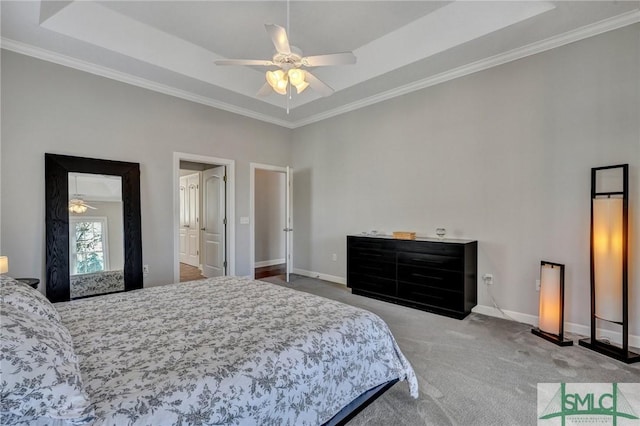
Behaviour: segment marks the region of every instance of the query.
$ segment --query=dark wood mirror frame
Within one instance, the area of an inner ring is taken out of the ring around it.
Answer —
[[[139,163],[134,163],[69,156],[45,153],[46,262],[46,296],[52,302],[70,301],[69,250],[69,194],[68,173],[72,172],[120,176],[122,180],[124,239],[124,291],[143,288],[140,189],[140,170]]]

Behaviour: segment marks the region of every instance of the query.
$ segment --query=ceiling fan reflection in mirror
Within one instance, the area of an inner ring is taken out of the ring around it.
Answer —
[[[290,94],[293,86],[299,95],[309,86],[323,96],[330,96],[335,90],[303,68],[355,64],[357,59],[352,52],[345,52],[312,56],[303,56],[302,51],[297,47],[290,45],[286,29],[274,24],[265,24],[266,29],[271,38],[276,50],[271,60],[239,59],[217,60],[215,65],[233,65],[278,67],[278,69],[266,71],[266,82],[258,92],[257,96],[266,96],[273,92],[283,95]]]
[[[75,186],[75,191],[69,200],[68,208],[70,212],[77,214],[81,214],[86,213],[87,209],[91,209],[95,210],[98,208],[89,205],[83,200],[82,195],[78,193],[78,187],[77,176],[74,176]]]

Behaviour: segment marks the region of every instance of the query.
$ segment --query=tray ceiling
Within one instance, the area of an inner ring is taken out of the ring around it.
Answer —
[[[307,55],[313,55],[352,50],[358,59],[355,65],[315,68],[312,72],[336,90],[333,95],[323,98],[309,90],[289,98],[274,93],[265,98],[255,97],[264,82],[264,69],[257,67],[218,67],[213,62],[218,59],[231,58],[271,59],[273,47],[264,28],[265,22],[287,26],[287,2],[259,1],[6,1],[1,2],[1,20],[2,48],[18,52],[291,128],[297,127],[393,97],[640,21],[640,1],[515,1],[511,2],[467,1],[443,2],[429,1],[295,1],[290,3],[289,39]]]

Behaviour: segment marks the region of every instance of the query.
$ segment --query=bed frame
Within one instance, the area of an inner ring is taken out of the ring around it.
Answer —
[[[346,425],[349,421],[363,410],[394,385],[398,382],[399,379],[395,379],[372,388],[361,395],[346,406],[327,422],[321,426],[341,426]]]

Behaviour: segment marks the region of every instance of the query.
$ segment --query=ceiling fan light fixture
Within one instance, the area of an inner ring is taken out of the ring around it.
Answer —
[[[278,70],[274,71],[267,71],[266,74],[266,80],[271,87],[275,90],[279,82],[285,79],[285,75],[283,70]]]
[[[286,80],[280,80],[277,86],[273,88],[275,92],[281,95],[285,95],[287,94],[287,90],[288,84]]]
[[[271,60],[249,59],[230,59],[213,61],[218,65],[267,66],[275,66],[281,68],[275,71],[267,71],[265,76],[267,81],[258,92],[256,96],[263,97],[271,93],[269,86],[277,93],[283,95],[291,94],[292,88],[296,87],[298,94],[303,92],[309,86],[323,96],[328,96],[334,93],[333,89],[309,72],[299,68],[302,67],[317,67],[353,64],[357,62],[353,52],[345,52],[311,56],[304,56],[300,49],[290,44],[286,28],[273,24],[265,24],[265,29],[270,36],[276,51]]]
[[[288,76],[290,81],[292,85],[297,87],[299,85],[305,81],[305,72],[302,70],[298,68],[293,68],[288,71]]]
[[[287,89],[288,87],[289,81],[286,74],[284,74],[282,78],[283,79],[278,80],[276,84],[273,88],[277,93],[284,95],[287,93]]]
[[[84,213],[86,212],[88,208],[82,199],[71,199],[69,202],[69,211],[73,213],[80,214]]]

